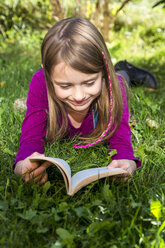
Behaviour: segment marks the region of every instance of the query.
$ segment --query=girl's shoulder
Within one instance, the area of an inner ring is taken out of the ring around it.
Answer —
[[[40,77],[44,76],[44,72],[42,68],[39,69],[33,74]]]
[[[45,82],[45,78],[43,69],[42,68],[38,70],[33,74],[32,79],[33,81],[33,79],[38,80],[41,82]]]
[[[44,75],[43,69],[39,69],[41,70],[36,71],[32,77],[32,79],[29,86],[28,98],[27,103],[31,104],[30,105],[43,107],[46,108],[48,107],[47,90],[46,83]]]
[[[127,86],[126,82],[120,74],[116,74],[116,76],[118,80],[118,82],[120,86],[120,88],[123,94],[123,91],[126,91],[127,94]]]
[[[121,75],[117,74],[116,74],[118,81],[118,82],[120,86],[121,91],[123,100],[124,103],[129,102],[129,91],[128,86],[126,82]]]
[[[38,88],[41,88],[46,90],[46,83],[43,69],[38,69],[40,70],[36,71],[32,77],[31,83],[30,83],[29,87],[30,91],[32,89]]]

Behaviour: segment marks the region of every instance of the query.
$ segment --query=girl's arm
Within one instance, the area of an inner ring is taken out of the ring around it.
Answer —
[[[30,84],[29,89],[27,101],[27,110],[22,126],[22,131],[20,141],[20,147],[18,151],[14,165],[14,169],[16,164],[19,165],[23,163],[19,162],[20,161],[24,161],[24,160],[35,152],[42,154],[44,153],[44,148],[43,150],[45,140],[46,130],[47,118],[48,106],[47,93],[43,70],[39,70],[39,71],[35,73]],[[17,171],[16,169],[15,172]]]
[[[122,119],[120,124],[118,128],[112,137],[108,140],[109,144],[109,149],[116,149],[117,153],[112,157],[112,161],[113,160],[109,166],[114,167],[119,167],[128,170],[128,173],[132,175],[135,170],[135,169],[141,166],[141,162],[136,158],[135,159],[131,143],[131,132],[129,124],[129,111],[127,102],[127,98],[125,89],[123,84],[121,82],[121,88],[123,100],[123,108]]]

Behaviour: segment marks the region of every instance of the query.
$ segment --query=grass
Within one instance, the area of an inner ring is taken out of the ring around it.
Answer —
[[[135,153],[142,161],[142,166],[133,177],[131,181],[115,184],[109,182],[108,178],[91,184],[81,190],[72,197],[67,196],[62,177],[56,168],[49,169],[50,179],[44,186],[30,185],[25,183],[13,174],[12,166],[19,146],[19,139],[21,132],[21,124],[25,114],[13,113],[13,103],[16,98],[26,97],[31,76],[40,66],[39,45],[41,41],[41,35],[34,36],[27,35],[19,41],[4,43],[0,53],[0,80],[1,84],[0,93],[0,212],[0,247],[31,247],[48,248],[73,247],[109,247],[116,248],[121,247],[138,248],[143,247],[147,248],[152,247],[156,248],[165,247],[165,234],[164,230],[165,220],[165,184],[164,177],[165,171],[164,167],[165,161],[165,134],[164,130],[165,122],[165,108],[164,73],[165,57],[163,20],[164,14],[161,9],[148,10],[146,17],[141,9],[141,19],[135,12],[133,6],[129,4],[130,16],[125,21],[121,30],[116,33],[112,32],[109,46],[114,62],[124,58],[137,65],[153,71],[159,82],[157,92],[147,92],[144,87],[130,88],[131,97],[130,104],[131,121],[132,141]],[[73,173],[85,167],[109,164],[107,147],[97,146],[89,149],[79,150],[73,149],[73,140],[67,140],[44,147],[47,155],[60,157],[65,159],[70,163]],[[154,120],[160,125],[158,129],[150,128],[146,123],[146,117]],[[119,22],[123,21],[124,16],[120,16]],[[146,20],[150,20],[149,15],[152,21],[146,24]],[[128,23],[130,17],[132,24]],[[163,31],[156,33],[158,29]]]

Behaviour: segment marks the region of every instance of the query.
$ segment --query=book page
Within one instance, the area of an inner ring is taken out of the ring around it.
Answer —
[[[79,172],[74,175],[73,176],[71,180],[72,190],[67,194],[72,195],[75,193],[84,186],[92,182],[108,176],[111,176],[125,173],[126,171],[120,168],[113,168],[101,167],[99,168],[93,168],[84,170]]]
[[[49,157],[45,157],[35,156],[30,159],[31,161],[36,160],[43,161],[41,160],[46,161],[52,162],[51,163],[56,165],[60,170],[63,176],[66,186],[67,191],[71,190],[71,171],[70,167],[66,161],[62,159],[58,158]]]

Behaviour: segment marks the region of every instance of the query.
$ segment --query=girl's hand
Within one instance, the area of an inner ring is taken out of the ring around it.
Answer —
[[[112,178],[123,177],[124,182],[125,181],[131,177],[137,168],[136,166],[136,162],[133,160],[122,159],[120,160],[113,160],[108,166],[108,168],[120,168],[127,171],[127,173],[125,173],[120,176],[115,176]]]
[[[51,164],[51,163],[47,161],[41,164],[40,163],[39,161],[33,162],[32,162],[29,160],[35,156],[40,156],[41,158],[45,155],[35,152],[33,154],[25,159],[20,161],[17,163],[15,168],[14,171],[15,174],[20,176],[27,182],[33,181],[40,184],[44,184],[48,179],[48,174],[46,171],[46,170]]]

